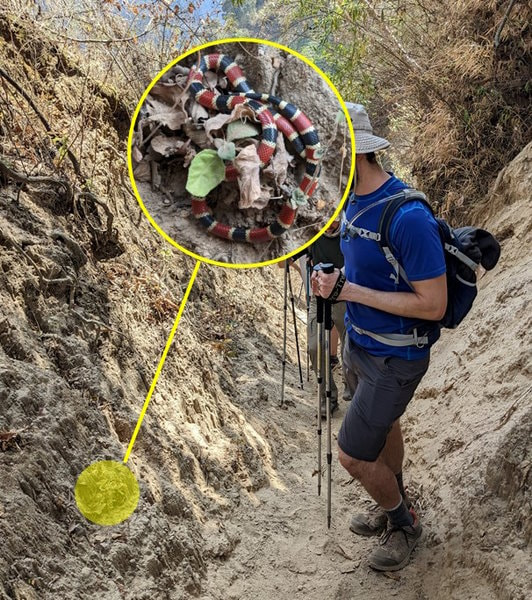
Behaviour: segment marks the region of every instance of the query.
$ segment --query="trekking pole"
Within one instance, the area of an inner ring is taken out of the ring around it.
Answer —
[[[308,255],[306,263],[306,299],[307,321],[307,382],[311,381],[310,380],[310,347],[309,343],[310,335],[310,291],[311,263],[311,257]]]
[[[284,314],[283,337],[283,348],[282,371],[281,394],[280,407],[283,407],[284,403],[285,372],[286,362],[286,347],[287,337],[286,333],[287,319],[287,288],[288,270],[289,268],[288,261],[285,262],[284,283]]]
[[[331,406],[331,376],[330,349],[330,338],[332,327],[332,302],[322,299],[322,303],[324,316],[325,342],[324,346],[325,370],[326,407],[327,449],[327,526],[330,530],[331,520],[331,493],[332,477],[331,420],[331,416],[330,412]],[[334,265],[330,263],[323,263],[314,268],[329,274],[334,272]]]
[[[295,340],[296,344],[297,355],[299,372],[300,383],[299,387],[303,390],[303,379],[299,345],[297,323],[296,318],[295,305],[295,301],[293,293],[291,279],[289,271],[287,266],[287,272],[288,284],[290,295],[294,327]]]
[[[321,366],[322,362],[321,359],[322,355],[323,335],[324,307],[324,299],[316,295],[317,319],[317,339],[316,372],[318,388],[317,399],[317,425],[318,447],[318,464],[317,468],[318,480],[318,497],[321,493],[322,463],[321,461],[322,445],[321,401],[323,386],[322,371]]]

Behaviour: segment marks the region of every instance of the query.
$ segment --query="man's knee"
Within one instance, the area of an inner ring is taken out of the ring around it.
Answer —
[[[348,455],[340,448],[338,450],[338,458],[340,463],[349,473],[353,477],[358,480],[362,480],[367,473],[370,468],[372,463],[354,458]]]

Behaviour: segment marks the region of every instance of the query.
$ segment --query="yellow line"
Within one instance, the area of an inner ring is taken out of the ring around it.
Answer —
[[[134,431],[126,453],[123,460],[124,465],[128,460],[148,407],[158,379],[161,372],[180,320],[201,263],[202,262],[198,261],[196,263],[186,290],[180,306],[174,323],[161,358],[156,371]]]

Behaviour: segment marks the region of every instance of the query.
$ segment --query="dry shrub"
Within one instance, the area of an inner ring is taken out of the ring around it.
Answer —
[[[514,5],[499,34],[499,44],[495,45],[496,35],[509,5],[507,1],[464,0],[447,6],[448,12],[440,14],[438,26],[434,27],[436,52],[425,60],[426,71],[417,78],[411,78],[410,89],[405,91],[417,97],[423,116],[415,127],[414,142],[409,153],[412,169],[418,184],[448,218],[456,217],[461,210],[466,210],[476,201],[484,196],[497,174],[525,145],[531,138],[529,65],[530,61],[530,8],[527,3],[519,0]]]

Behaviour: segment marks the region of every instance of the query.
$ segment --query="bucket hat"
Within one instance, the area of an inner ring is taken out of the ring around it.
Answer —
[[[348,102],[344,102],[352,121],[355,137],[356,154],[366,154],[379,151],[389,147],[390,143],[388,140],[374,135],[372,126],[365,108],[359,104]]]

